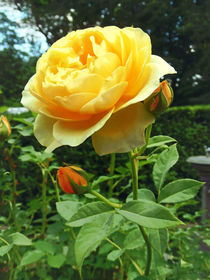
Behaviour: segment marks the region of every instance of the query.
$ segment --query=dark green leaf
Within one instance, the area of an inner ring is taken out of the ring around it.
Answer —
[[[149,236],[150,242],[152,246],[161,256],[163,255],[165,251],[168,246],[168,230],[164,228],[162,229],[149,229]]]
[[[110,233],[112,228],[113,220],[113,214],[107,213],[102,216],[97,216],[93,221],[89,223],[84,225],[81,229],[77,237],[75,244],[75,252],[76,262],[79,270],[81,273],[81,268],[84,260],[90,253],[92,251],[99,246],[103,239],[104,240]]]
[[[169,170],[177,161],[179,156],[177,151],[176,144],[173,145],[168,148],[168,149],[163,151],[158,158],[153,168],[153,177],[154,183],[158,191],[160,190],[164,182],[166,175]]]
[[[80,202],[72,201],[64,201],[60,202],[56,202],[56,208],[58,212],[65,220],[69,221],[71,218],[78,210],[81,206],[82,204]]]
[[[164,228],[177,225],[181,223],[183,223],[175,217],[167,208],[160,205],[151,201],[145,200],[137,200],[135,201],[131,201],[125,204],[121,209],[122,210],[117,210],[119,214],[120,214],[129,220],[135,223],[145,227],[157,229],[162,228]]]
[[[142,188],[143,189],[139,189],[138,192],[138,199],[140,199],[152,201],[156,202],[155,196],[154,196],[153,192],[150,191],[150,190]],[[132,201],[133,199],[133,193],[134,192],[130,193],[126,199],[126,202]]]
[[[99,217],[106,216],[108,212],[109,213],[113,213],[114,212],[113,208],[109,206],[103,202],[97,201],[99,202],[95,202],[89,203],[79,208],[78,212],[73,215],[70,220],[70,221],[66,224],[72,227],[78,227],[83,225],[94,220]]]

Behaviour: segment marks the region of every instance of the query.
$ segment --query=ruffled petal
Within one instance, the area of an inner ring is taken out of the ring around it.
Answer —
[[[120,98],[124,92],[127,86],[127,82],[122,82],[118,84],[103,92],[98,96],[87,103],[83,106],[80,110],[81,113],[92,114],[97,114],[101,112],[103,112],[113,107]]]
[[[175,69],[159,56],[152,55],[151,58],[150,62],[146,64],[143,74],[140,75],[135,84],[130,90],[129,96],[130,95],[136,95],[134,98],[130,99],[129,98],[125,96],[124,99],[119,100],[118,104],[116,104],[116,111],[120,110],[132,104],[134,104],[144,100],[152,94],[155,89],[159,86],[160,80],[161,77],[167,74],[174,74],[176,73]]]
[[[40,143],[42,145],[47,147],[46,152],[51,152],[58,147],[62,145],[62,144],[57,141],[53,136],[53,127],[56,122],[56,120],[45,116],[40,114],[39,114],[36,119],[34,125],[34,134],[37,139]]]
[[[94,145],[95,150],[99,155],[103,155],[113,153],[122,153],[127,152],[133,150],[136,146],[141,146],[145,143],[144,136],[144,132],[146,127],[150,124],[154,122],[154,117],[151,113],[147,111],[143,103],[139,102],[141,103],[134,104],[112,115],[112,116],[101,129],[94,133],[92,137],[93,147]]]
[[[102,127],[103,127],[107,120],[109,119],[113,112],[113,110],[112,110],[105,114],[106,115],[101,115],[95,116],[92,120],[88,121],[78,122],[70,122],[58,121],[54,124],[53,131],[53,136],[57,141],[63,145],[77,146],[84,142],[86,139]]]

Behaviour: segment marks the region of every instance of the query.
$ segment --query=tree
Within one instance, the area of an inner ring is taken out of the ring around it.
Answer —
[[[120,27],[129,26],[141,27],[145,31],[149,33],[152,39],[153,53],[159,55],[174,66],[178,73],[169,77],[175,92],[175,105],[206,103],[206,98],[209,93],[209,86],[208,75],[210,66],[206,62],[209,57],[209,42],[210,36],[207,32],[210,23],[208,15],[208,0],[185,0],[181,1],[169,0],[109,0],[58,0],[9,0],[15,3],[19,10],[27,10],[29,16],[28,21],[31,25],[35,25],[46,37],[49,45],[72,30],[75,29],[98,25],[102,26],[111,25],[115,25]]]

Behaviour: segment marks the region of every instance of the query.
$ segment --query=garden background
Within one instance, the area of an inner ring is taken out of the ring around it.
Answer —
[[[132,26],[141,28],[150,35],[152,43],[153,53],[160,56],[173,65],[178,73],[168,78],[174,91],[174,100],[172,106],[157,119],[152,131],[152,135],[169,135],[177,140],[180,158],[177,164],[172,168],[167,177],[168,181],[181,178],[189,178],[200,179],[199,175],[186,160],[189,156],[205,154],[205,146],[210,146],[210,84],[209,77],[210,37],[209,4],[208,0],[191,0],[175,1],[147,0],[143,1],[131,0],[117,1],[97,0],[32,0],[10,1],[1,1],[0,24],[0,113],[4,113],[8,118],[12,127],[12,134],[8,140],[0,143],[1,152],[0,171],[0,237],[16,232],[20,232],[38,241],[45,241],[45,243],[35,243],[36,250],[43,246],[50,255],[53,245],[62,257],[61,249],[67,242],[67,232],[63,231],[64,224],[56,214],[56,194],[49,175],[43,174],[43,166],[50,169],[52,175],[56,175],[56,168],[64,163],[78,164],[93,176],[109,175],[110,156],[100,157],[96,155],[89,139],[79,147],[73,148],[64,146],[58,149],[48,158],[40,152],[44,150],[33,136],[33,127],[34,115],[30,112],[19,115],[10,114],[6,112],[8,107],[20,107],[21,92],[28,80],[34,73],[36,61],[41,54],[42,44],[34,34],[33,30],[37,30],[45,36],[48,46],[71,31],[97,25],[103,26],[114,25],[119,27]],[[175,257],[169,261],[168,271],[164,271],[166,279],[207,279],[209,270],[208,252],[200,250],[200,240],[203,235],[207,239],[209,232],[207,224],[203,226],[199,223],[200,217],[201,196],[200,192],[195,199],[177,206],[177,212],[180,219],[193,226],[175,229],[167,254]],[[0,273],[3,279],[23,279],[77,279],[78,275],[73,268],[74,264],[65,257],[59,259],[47,258],[45,254],[17,271],[18,261],[14,261],[10,267],[8,263],[7,254],[0,255]],[[118,279],[113,274],[118,264],[112,259],[105,260],[104,252],[109,252],[109,248],[102,247],[98,253],[97,260],[92,254],[85,263],[86,279]],[[141,186],[152,186],[152,166],[145,164],[140,169],[140,177]],[[114,190],[114,195],[122,200],[126,199],[129,183],[125,178]],[[116,156],[116,164],[117,172],[126,173],[127,155],[122,154]],[[22,257],[30,248],[16,244],[16,247],[11,257],[20,261]],[[13,18],[7,14],[8,4],[11,9],[20,11],[22,15],[22,20],[18,22]],[[43,196],[43,183],[47,185],[45,206],[44,223],[41,197]],[[109,185],[105,182],[100,185],[102,192],[106,192]],[[140,279],[131,270],[128,280]],[[24,34],[17,31],[21,27],[25,27],[28,33]],[[60,236],[60,241],[54,244],[54,236]],[[11,209],[15,207],[15,216]],[[176,249],[182,246],[182,250]]]

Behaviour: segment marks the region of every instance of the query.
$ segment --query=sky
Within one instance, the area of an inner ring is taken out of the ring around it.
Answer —
[[[27,26],[23,21],[25,15],[24,13],[19,11],[16,7],[12,5],[8,6],[2,3],[0,3],[0,11],[1,13],[5,13],[7,17],[11,20],[16,22],[17,23],[17,27],[15,29],[15,33],[16,31],[17,35],[22,36],[24,37],[26,42],[23,44],[19,46],[15,46],[17,50],[18,49],[24,49],[25,52],[29,52],[30,54],[30,45],[29,40],[32,34],[35,40],[35,41],[41,44],[40,47],[40,52],[42,53],[46,51],[48,47],[45,37],[42,33],[35,29],[36,28],[35,26],[32,30],[31,26]],[[0,40],[2,35],[0,33]]]

